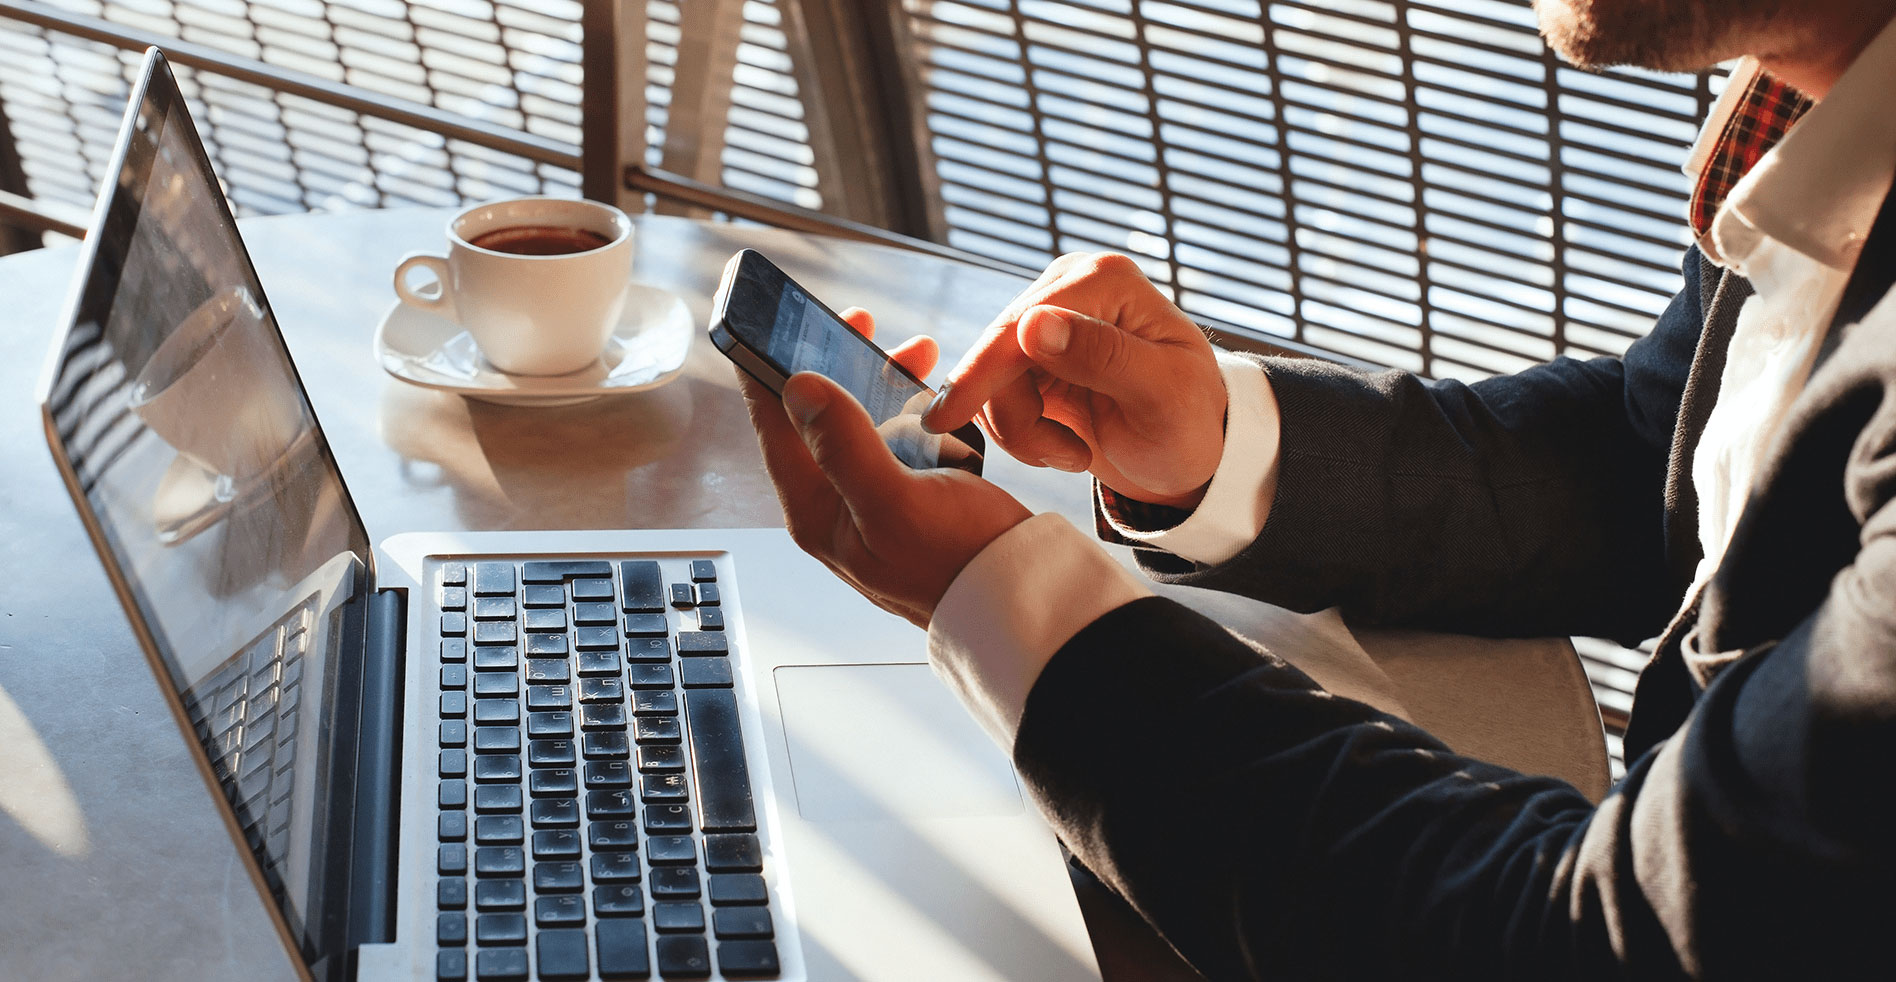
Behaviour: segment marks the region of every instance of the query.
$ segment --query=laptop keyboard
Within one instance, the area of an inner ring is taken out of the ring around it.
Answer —
[[[712,560],[579,560],[445,564],[437,574],[440,605],[437,977],[442,980],[712,978],[771,978],[780,972],[716,567]]]

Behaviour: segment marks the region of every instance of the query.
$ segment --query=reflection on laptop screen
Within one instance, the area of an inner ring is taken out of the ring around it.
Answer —
[[[324,955],[325,873],[348,843],[331,799],[352,770],[330,728],[333,709],[347,706],[347,660],[360,658],[361,595],[366,583],[369,550],[175,84],[161,64],[149,73],[136,116],[122,136],[123,164],[104,190],[106,199],[92,233],[69,337],[54,368],[46,407],[51,430],[102,547],[181,703],[300,949],[313,961]]]

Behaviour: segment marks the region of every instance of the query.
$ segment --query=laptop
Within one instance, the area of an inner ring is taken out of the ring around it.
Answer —
[[[163,55],[146,54],[40,392],[47,435],[66,482],[194,758],[294,965],[305,979],[1097,979],[1098,971],[1057,842],[1031,807],[1012,768],[926,667],[924,636],[856,596],[777,529],[403,534],[372,545],[307,396]]]

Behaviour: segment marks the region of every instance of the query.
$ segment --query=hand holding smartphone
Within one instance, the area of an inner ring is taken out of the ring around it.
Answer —
[[[895,456],[912,469],[951,467],[980,475],[986,441],[972,422],[949,434],[931,434],[921,426],[921,415],[936,393],[757,252],[746,249],[733,256],[726,266],[714,302],[709,334],[717,348],[755,379],[780,395],[785,381],[797,372],[812,371],[836,381],[865,407]]]

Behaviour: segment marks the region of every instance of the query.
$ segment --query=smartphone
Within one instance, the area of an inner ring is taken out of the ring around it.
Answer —
[[[748,248],[735,254],[727,264],[714,300],[709,335],[717,348],[755,379],[780,395],[784,382],[797,372],[812,371],[836,381],[863,405],[897,458],[914,470],[950,467],[981,474],[986,441],[972,422],[949,434],[931,434],[921,427],[921,415],[936,393],[756,251]]]

